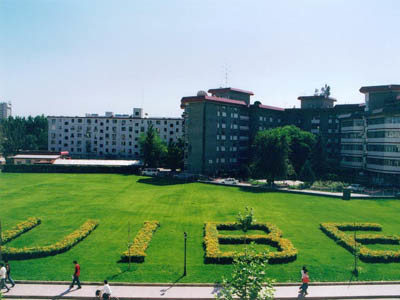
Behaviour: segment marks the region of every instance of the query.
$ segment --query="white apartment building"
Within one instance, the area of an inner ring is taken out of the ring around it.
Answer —
[[[0,119],[7,119],[10,115],[11,117],[11,102],[0,102]]]
[[[84,117],[52,116],[48,116],[48,151],[68,151],[70,155],[75,157],[106,158],[123,158],[136,159],[140,158],[140,150],[139,139],[142,134],[146,133],[149,126],[153,125],[162,140],[167,144],[171,141],[176,142],[183,134],[183,118],[153,118],[143,117],[143,109],[135,108],[132,115],[115,115],[111,112],[106,112],[105,116],[100,116],[96,114],[88,114]]]

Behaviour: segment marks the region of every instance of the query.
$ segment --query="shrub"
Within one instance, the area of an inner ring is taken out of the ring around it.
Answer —
[[[41,220],[38,218],[34,218],[32,217],[18,224],[9,230],[5,231],[2,235],[2,240],[3,244],[5,244],[18,237],[24,233],[32,229],[40,224],[41,224]]]
[[[392,235],[394,236],[386,236],[382,234],[361,234],[357,235],[355,240],[353,235],[347,234],[344,231],[354,231],[358,230],[367,231],[382,231],[382,225],[375,223],[320,223],[320,229],[340,245],[349,251],[354,254],[358,249],[360,261],[369,262],[400,262],[400,250],[398,251],[372,250],[365,246],[365,244],[391,244],[400,245],[400,236]]]
[[[128,261],[130,256],[132,262],[144,262],[146,255],[146,251],[151,241],[153,234],[158,228],[161,224],[157,221],[145,221],[142,227],[136,236],[132,244],[130,245],[128,250],[124,252],[121,256],[121,261]]]
[[[245,211],[243,215],[240,211],[237,217],[237,222],[240,226],[243,231],[246,232],[247,232],[248,228],[255,222],[253,210],[252,208],[245,207]]]
[[[237,230],[241,227],[236,223],[223,223],[209,222],[205,224],[204,231],[205,263],[231,264],[233,262],[235,255],[242,255],[242,252],[238,254],[237,252],[233,251],[221,252],[219,245],[222,244],[248,244],[254,242],[258,244],[263,244],[270,245],[277,248],[278,251],[274,252],[270,252],[266,254],[269,263],[285,263],[296,260],[297,254],[297,250],[289,240],[282,237],[282,232],[276,225],[269,223],[254,223],[247,229],[256,230],[262,230],[267,234],[263,235],[219,235],[217,230]],[[265,254],[260,254],[261,256]]]
[[[4,257],[9,260],[19,260],[42,257],[56,255],[67,251],[73,247],[89,235],[98,225],[98,221],[94,220],[88,220],[78,229],[72,233],[68,235],[60,241],[48,246],[37,246],[20,248],[4,247],[3,248]]]

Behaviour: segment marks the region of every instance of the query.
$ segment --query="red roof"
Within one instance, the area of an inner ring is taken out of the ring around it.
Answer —
[[[221,88],[213,89],[209,89],[208,92],[214,94],[217,92],[221,92],[232,91],[236,92],[241,93],[252,95],[254,95],[254,93],[250,91],[243,90],[229,87],[225,88]]]
[[[263,105],[261,103],[258,107],[260,108],[274,110],[280,111],[284,111],[286,109],[278,107],[276,107],[267,105]]]
[[[319,98],[323,99],[327,99],[333,101],[338,101],[334,98],[330,97],[326,97],[322,95],[315,95],[311,96],[300,96],[296,99],[303,101],[301,100],[306,100],[319,99]]]
[[[394,91],[399,91],[400,89],[400,85],[391,84],[391,85],[372,86],[361,87],[359,91],[362,93],[375,92]]]
[[[181,108],[183,108],[185,103],[191,103],[207,101],[213,102],[230,104],[247,106],[246,102],[244,101],[236,100],[225,98],[213,96],[192,96],[188,97],[183,97],[181,100]]]

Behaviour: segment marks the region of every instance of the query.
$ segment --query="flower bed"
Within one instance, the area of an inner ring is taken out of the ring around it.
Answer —
[[[229,264],[233,262],[234,257],[240,253],[233,251],[221,252],[219,245],[222,244],[248,244],[254,242],[258,244],[263,244],[272,246],[277,248],[278,251],[266,253],[269,263],[285,263],[296,260],[297,254],[297,250],[293,245],[289,239],[282,238],[282,232],[276,225],[269,223],[256,223],[251,225],[249,229],[252,230],[262,230],[267,234],[245,235],[220,235],[217,230],[240,230],[238,223],[223,223],[209,222],[205,224],[204,231],[205,263]]]
[[[151,241],[153,234],[158,228],[161,224],[157,221],[145,221],[142,227],[136,236],[133,242],[130,246],[128,250],[124,252],[121,256],[121,261],[129,261],[129,256],[132,262],[144,262],[146,255],[146,251]]]
[[[78,229],[72,233],[68,235],[60,241],[51,245],[43,246],[37,246],[20,248],[6,247],[8,246],[3,247],[3,254],[6,259],[11,260],[19,260],[42,257],[50,256],[59,254],[67,251],[77,244],[89,235],[98,225],[98,221],[94,220],[88,220]]]
[[[389,236],[381,234],[358,234],[354,240],[354,235],[345,233],[345,231],[381,231],[383,227],[379,224],[373,223],[320,223],[320,229],[340,245],[349,251],[354,254],[357,248],[360,260],[367,262],[382,262],[386,263],[391,262],[400,262],[400,250],[396,251],[386,250],[373,250],[365,246],[367,244],[385,244],[400,245],[400,236],[395,235]]]
[[[32,217],[18,224],[9,230],[5,231],[2,235],[2,243],[5,244],[18,237],[24,233],[32,229],[40,224],[41,224],[41,219]]]

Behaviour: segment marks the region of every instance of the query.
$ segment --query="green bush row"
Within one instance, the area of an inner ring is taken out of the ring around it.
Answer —
[[[145,221],[142,227],[136,236],[133,242],[130,246],[128,250],[124,252],[121,256],[121,261],[128,261],[130,256],[131,262],[144,262],[146,255],[146,251],[151,241],[153,234],[158,228],[161,224],[157,221]]]
[[[48,246],[39,246],[27,247],[21,248],[3,247],[3,255],[5,259],[12,260],[19,260],[42,257],[50,256],[59,254],[67,251],[73,247],[89,235],[99,224],[97,220],[88,220],[78,229],[72,233],[68,235],[60,241]]]
[[[400,236],[386,236],[382,234],[358,234],[354,240],[354,235],[345,233],[345,231],[354,231],[358,230],[363,231],[381,231],[383,227],[379,224],[373,223],[321,223],[320,226],[321,230],[343,247],[352,253],[358,252],[360,260],[367,262],[382,262],[386,263],[391,262],[400,262],[400,251],[378,250],[371,250],[363,244],[393,244],[400,245]]]
[[[24,233],[32,229],[40,224],[41,224],[41,220],[38,218],[31,217],[33,218],[28,218],[27,220],[20,223],[15,226],[9,230],[5,231],[2,235],[2,243],[5,244],[18,237]]]
[[[18,173],[105,173],[128,174],[137,174],[138,172],[139,166],[90,166],[68,165],[51,165],[53,164],[45,165],[16,165],[8,164],[4,165],[3,172]]]
[[[210,222],[205,223],[204,230],[205,263],[229,264],[233,262],[234,257],[240,253],[233,251],[221,252],[219,245],[222,244],[248,244],[252,242],[269,245],[276,247],[278,251],[267,253],[267,258],[269,263],[285,263],[293,261],[297,258],[297,250],[293,245],[289,239],[282,238],[282,231],[275,225],[271,223],[256,223],[250,226],[249,230],[261,230],[265,231],[266,235],[222,235],[218,234],[218,230],[237,230],[241,227],[236,223],[223,223]]]

